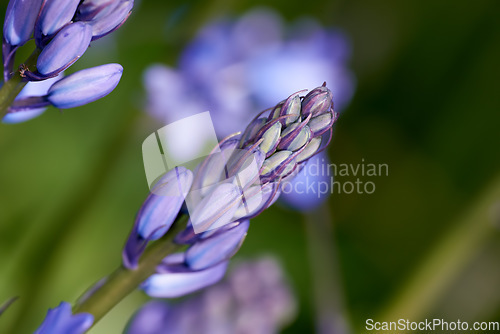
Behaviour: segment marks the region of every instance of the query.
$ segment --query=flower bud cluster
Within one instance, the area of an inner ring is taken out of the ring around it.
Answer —
[[[10,0],[7,10],[3,30],[3,42],[2,46],[4,71],[3,78],[6,83],[15,73],[13,69],[17,49],[34,37],[38,55],[36,59],[36,69],[34,70],[22,63],[19,69],[19,75],[33,86],[37,86],[36,82],[58,77],[84,54],[91,42],[105,36],[120,27],[129,16],[133,6],[134,0]],[[46,96],[46,89],[40,89],[39,94],[25,98],[19,98],[9,110],[10,113],[27,111],[51,104],[58,108],[71,108],[92,102],[106,95],[114,89],[119,82],[123,69],[119,64],[109,64],[77,72],[66,78],[60,79]]]
[[[139,212],[132,232],[123,251],[123,264],[130,269],[135,269],[148,242],[162,237],[169,229],[180,212],[185,198],[189,219],[187,227],[177,235],[174,242],[189,246],[185,251],[168,256],[157,269],[157,273],[149,278],[143,285],[144,291],[153,297],[176,297],[195,291],[218,281],[224,274],[229,259],[237,252],[244,240],[249,226],[249,221],[275,202],[279,195],[281,180],[286,177],[293,177],[293,173],[304,165],[308,159],[328,145],[337,115],[333,110],[332,94],[325,85],[313,90],[303,98],[299,96],[300,92],[293,94],[270,111],[269,116],[256,118],[247,128],[240,139],[229,136],[219,144],[218,152],[207,157],[193,173],[181,166],[167,172],[157,184]],[[330,135],[327,143],[321,146],[324,135],[328,131]]]

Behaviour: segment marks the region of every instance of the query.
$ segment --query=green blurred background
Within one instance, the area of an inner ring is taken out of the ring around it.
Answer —
[[[374,194],[334,194],[322,212],[304,217],[277,205],[254,220],[238,259],[272,253],[281,259],[299,299],[299,315],[285,333],[313,333],[316,311],[310,258],[320,267],[336,269],[337,287],[322,287],[333,293],[354,333],[363,332],[366,318],[381,320],[440,318],[447,320],[500,321],[500,168],[500,96],[499,91],[500,27],[498,19],[499,1],[451,2],[411,1],[313,1],[292,3],[288,1],[251,2],[142,0],[127,23],[112,36],[97,43],[73,66],[74,70],[109,62],[119,62],[125,69],[121,83],[110,96],[86,106],[61,112],[51,109],[37,119],[18,125],[0,124],[0,302],[16,295],[21,297],[0,319],[0,333],[30,333],[40,324],[47,310],[63,300],[73,302],[91,284],[112,271],[120,262],[121,250],[136,213],[148,192],[142,164],[141,142],[160,125],[141,112],[144,95],[140,74],[153,61],[174,65],[183,46],[203,23],[221,14],[240,14],[260,4],[276,9],[289,21],[304,15],[314,16],[327,26],[340,27],[352,38],[353,48],[351,67],[357,78],[357,89],[353,101],[339,120],[329,153],[334,163],[381,163],[389,165],[389,175],[363,179],[377,184]],[[147,298],[137,291],[115,308],[90,333],[121,333],[131,313]],[[325,237],[330,243],[325,254],[311,254],[305,221],[321,223],[332,234]],[[355,181],[356,177],[339,177],[338,181]],[[6,7],[6,0],[0,6],[2,18]]]

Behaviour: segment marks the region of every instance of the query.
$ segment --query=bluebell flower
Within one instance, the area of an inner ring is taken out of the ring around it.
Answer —
[[[223,276],[227,262],[238,250],[245,239],[249,226],[249,220],[273,204],[279,195],[282,181],[292,177],[316,154],[320,152],[329,144],[337,114],[334,110],[331,92],[324,85],[313,90],[307,96],[301,96],[302,91],[291,95],[264,114],[257,115],[260,120],[251,122],[239,138],[232,136],[227,137],[212,151],[219,153],[206,157],[196,168],[193,176],[182,166],[170,171],[159,182],[167,193],[175,190],[179,196],[158,196],[158,189],[154,189],[139,212],[132,231],[123,252],[123,265],[130,270],[136,268],[148,241],[159,238],[166,233],[180,212],[182,202],[186,199],[189,221],[185,229],[174,237],[174,243],[189,245],[185,251],[166,257],[156,269],[156,273],[143,283],[143,290],[152,297],[169,297],[180,296],[213,284]],[[286,143],[284,149],[280,146],[282,142]],[[326,102],[321,96],[327,96]]]
[[[53,309],[49,309],[48,313],[41,326],[36,330],[34,334],[84,334],[92,325],[94,320],[92,315],[87,313],[72,314],[71,305],[66,302],[62,302],[59,306]]]
[[[147,111],[162,122],[169,123],[178,119],[207,110],[211,111],[211,115],[218,135],[224,137],[239,130],[240,124],[249,122],[254,116],[256,110],[263,110],[291,92],[326,81],[335,99],[335,110],[340,113],[349,103],[355,90],[355,79],[348,67],[350,55],[350,45],[348,37],[340,31],[332,28],[323,28],[312,18],[303,18],[291,25],[285,25],[278,13],[267,9],[257,9],[248,13],[238,20],[220,20],[207,24],[187,46],[181,55],[177,69],[158,64],[147,69],[144,74],[144,83],[147,93]],[[316,195],[308,193],[300,194],[282,195],[283,200],[291,205],[297,201],[291,197],[303,198],[312,204]],[[323,119],[318,119],[316,124],[322,123]]]
[[[236,265],[225,280],[206,289],[196,296],[181,301],[177,303],[170,303],[160,300],[149,301],[133,316],[124,333],[131,334],[190,333],[208,333],[227,334],[244,333],[249,334],[276,333],[293,319],[296,313],[296,301],[278,261],[271,257],[264,257],[257,260],[243,262]]]
[[[41,87],[33,95],[19,94],[15,101],[7,110],[8,115],[2,120],[7,123],[16,123],[30,119],[42,113],[42,108],[51,104],[59,108],[70,108],[90,103],[110,93],[116,86],[121,77],[122,69],[120,65],[116,64],[101,66],[79,72],[62,79],[61,74],[84,54],[91,42],[108,34],[120,27],[128,17],[134,4],[134,0],[111,0],[107,1],[97,0],[10,0],[7,10],[3,29],[4,37],[2,45],[3,61],[3,82],[7,82],[15,75],[25,82],[46,81],[43,85],[27,85]],[[13,67],[17,49],[34,36],[38,53],[33,54],[36,64],[36,70],[23,63],[17,72]],[[54,88],[46,89],[48,82],[53,84]],[[60,80],[51,80],[57,76]],[[29,88],[23,91],[33,91]]]

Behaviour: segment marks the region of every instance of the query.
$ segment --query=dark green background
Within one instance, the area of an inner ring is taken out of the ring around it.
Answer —
[[[339,274],[349,321],[355,332],[361,332],[367,318],[381,319],[409,288],[408,283],[444,247],[450,251],[418,284],[412,296],[424,295],[434,281],[445,277],[443,287],[431,293],[437,297],[429,306],[411,298],[405,301],[420,310],[417,319],[437,317],[450,320],[489,321],[500,319],[500,236],[489,220],[474,220],[470,231],[486,231],[477,243],[468,243],[474,232],[458,234],[460,238],[451,239],[471,210],[482,205],[482,195],[490,185],[498,188],[500,130],[499,58],[500,48],[499,2],[493,1],[455,2],[409,1],[355,1],[309,2],[270,1],[262,2],[281,12],[289,22],[305,14],[317,17],[323,24],[341,28],[351,37],[353,45],[351,67],[357,78],[357,89],[352,103],[339,120],[330,152],[334,163],[384,163],[389,165],[389,175],[370,179],[377,184],[373,195],[336,194],[327,202],[333,218],[331,242],[339,257]],[[183,46],[203,23],[219,15],[244,12],[260,2],[189,1],[160,1],[142,0],[125,25],[111,37],[96,43],[71,70],[116,61],[124,66],[124,75],[117,89],[106,98],[83,107],[60,112],[52,108],[39,118],[20,125],[0,124],[0,301],[16,295],[21,297],[0,319],[0,333],[31,333],[42,320],[48,307],[54,307],[62,300],[72,302],[92,283],[113,270],[119,263],[123,244],[137,211],[148,192],[142,165],[141,143],[149,134],[160,126],[141,111],[144,95],[140,74],[152,62],[174,65]],[[310,268],[303,216],[276,206],[253,221],[247,239],[237,258],[274,253],[282,260],[300,301],[298,318],[285,333],[313,332],[314,316]],[[132,311],[145,299],[138,291],[123,302],[91,332],[96,333],[120,333]],[[438,270],[450,262],[457,263],[456,273],[447,276]],[[319,257],[328,268],[331,256]],[[499,216],[485,214],[499,224]],[[400,309],[402,318],[413,315]],[[2,17],[7,3],[1,3]],[[488,210],[493,208],[489,202],[484,204]]]

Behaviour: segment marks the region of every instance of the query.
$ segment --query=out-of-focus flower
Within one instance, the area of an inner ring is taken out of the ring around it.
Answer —
[[[267,9],[258,9],[250,12],[237,21],[217,21],[205,26],[183,52],[177,69],[157,64],[148,68],[144,74],[144,82],[147,92],[147,111],[161,121],[168,123],[190,115],[209,110],[219,136],[224,137],[239,130],[239,125],[247,122],[254,117],[257,110],[264,110],[291,91],[297,91],[304,87],[310,87],[326,81],[333,94],[335,101],[335,110],[341,112],[349,102],[354,92],[355,79],[347,65],[350,55],[350,46],[348,38],[340,31],[322,27],[312,19],[306,18],[286,27],[278,13]],[[315,201],[316,194],[292,192],[281,197],[292,205],[299,202],[297,198],[303,198],[309,205],[300,209],[311,209],[322,201]],[[303,169],[304,176],[308,169]]]
[[[274,258],[266,257],[256,261],[242,262],[232,270],[227,280],[205,290],[200,294],[189,299],[176,303],[168,303],[158,300],[152,301],[146,304],[134,315],[129,324],[126,333],[131,334],[188,333],[249,334],[277,333],[294,318],[296,311],[296,303],[295,298],[284,276],[280,265]]]
[[[86,332],[92,325],[94,320],[92,315],[87,313],[72,314],[71,305],[66,302],[62,302],[59,306],[53,309],[49,309],[47,315],[42,324],[36,331],[35,334],[81,334]]]
[[[91,41],[101,38],[118,28],[127,19],[133,6],[133,0],[83,0],[10,0],[4,24],[4,37],[2,46],[4,70],[3,81],[7,82],[14,74],[20,75],[23,81],[45,81],[57,85],[48,96],[43,96],[48,90],[46,85],[36,85],[39,89],[29,96],[22,94],[18,96],[12,108],[7,109],[7,113],[16,113],[15,117],[8,115],[2,120],[6,123],[21,122],[35,117],[41,113],[43,104],[52,104],[59,108],[71,108],[94,101],[106,95],[114,89],[121,76],[122,68],[118,65],[98,66],[86,72],[82,71],[69,79],[64,78],[64,83],[54,82],[51,78],[61,77],[61,73],[81,57],[89,46]],[[18,73],[13,69],[14,61],[17,49],[29,40],[33,34],[39,54],[36,58],[36,71],[22,63]],[[68,89],[74,97],[70,100],[60,101],[62,86]],[[71,81],[72,87],[66,84]],[[78,88],[74,85],[78,81]]]
[[[250,123],[240,138],[228,137],[218,145],[218,155],[208,156],[197,168],[190,182],[181,182],[180,172],[189,173],[185,168],[179,167],[166,173],[155,187],[176,191],[179,197],[156,197],[157,189],[148,198],[139,212],[131,234],[123,251],[123,265],[129,269],[135,269],[148,241],[162,237],[169,229],[180,210],[182,201],[185,197],[190,218],[186,228],[175,237],[175,243],[190,245],[185,252],[166,257],[155,273],[143,285],[144,291],[153,296],[177,296],[197,290],[212,284],[222,277],[228,260],[238,251],[246,236],[249,225],[249,220],[273,204],[279,194],[282,180],[290,178],[306,164],[308,160],[327,146],[331,140],[332,127],[339,115],[334,112],[331,91],[323,85],[313,90],[305,96],[300,96],[302,91],[293,94]],[[190,187],[189,193],[184,191]]]

